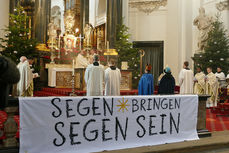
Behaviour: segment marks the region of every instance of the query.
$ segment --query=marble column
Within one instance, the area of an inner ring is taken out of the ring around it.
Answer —
[[[80,31],[83,36],[83,29],[86,23],[89,23],[89,0],[80,0]]]
[[[107,0],[107,26],[106,24],[107,32],[107,41],[109,41],[109,44],[110,48],[114,48],[115,43],[116,39],[116,33],[117,25],[121,23],[122,17],[122,4],[123,0]]]
[[[49,22],[50,14],[51,8],[50,10],[51,4],[51,0],[36,0],[35,3],[35,8],[34,21],[34,25],[33,29],[35,29],[34,34],[36,39],[37,39],[39,43],[45,43],[47,40],[47,27]]]

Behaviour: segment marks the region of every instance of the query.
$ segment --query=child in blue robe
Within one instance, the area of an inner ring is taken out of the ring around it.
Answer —
[[[150,73],[152,66],[147,64],[146,66],[145,73],[146,74],[143,74],[139,82],[138,89],[138,95],[152,95],[154,92],[154,79],[152,74]]]

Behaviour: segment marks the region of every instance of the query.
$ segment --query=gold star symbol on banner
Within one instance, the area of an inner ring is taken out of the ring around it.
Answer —
[[[130,106],[130,104],[127,104],[128,100],[127,98],[126,102],[123,97],[121,102],[120,100],[117,101],[121,104],[115,106],[120,107],[118,111],[120,112],[121,109],[124,114],[124,110],[128,111],[127,106]]]

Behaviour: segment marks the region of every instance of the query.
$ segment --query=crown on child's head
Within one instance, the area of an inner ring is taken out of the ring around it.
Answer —
[[[147,64],[145,70],[150,71],[151,71],[152,67],[151,64]]]

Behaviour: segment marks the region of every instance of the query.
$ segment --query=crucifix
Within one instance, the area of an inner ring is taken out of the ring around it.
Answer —
[[[81,34],[78,35],[80,36],[75,38],[80,39],[79,49],[81,52],[82,46],[82,39],[83,39],[85,38],[81,36]]]

